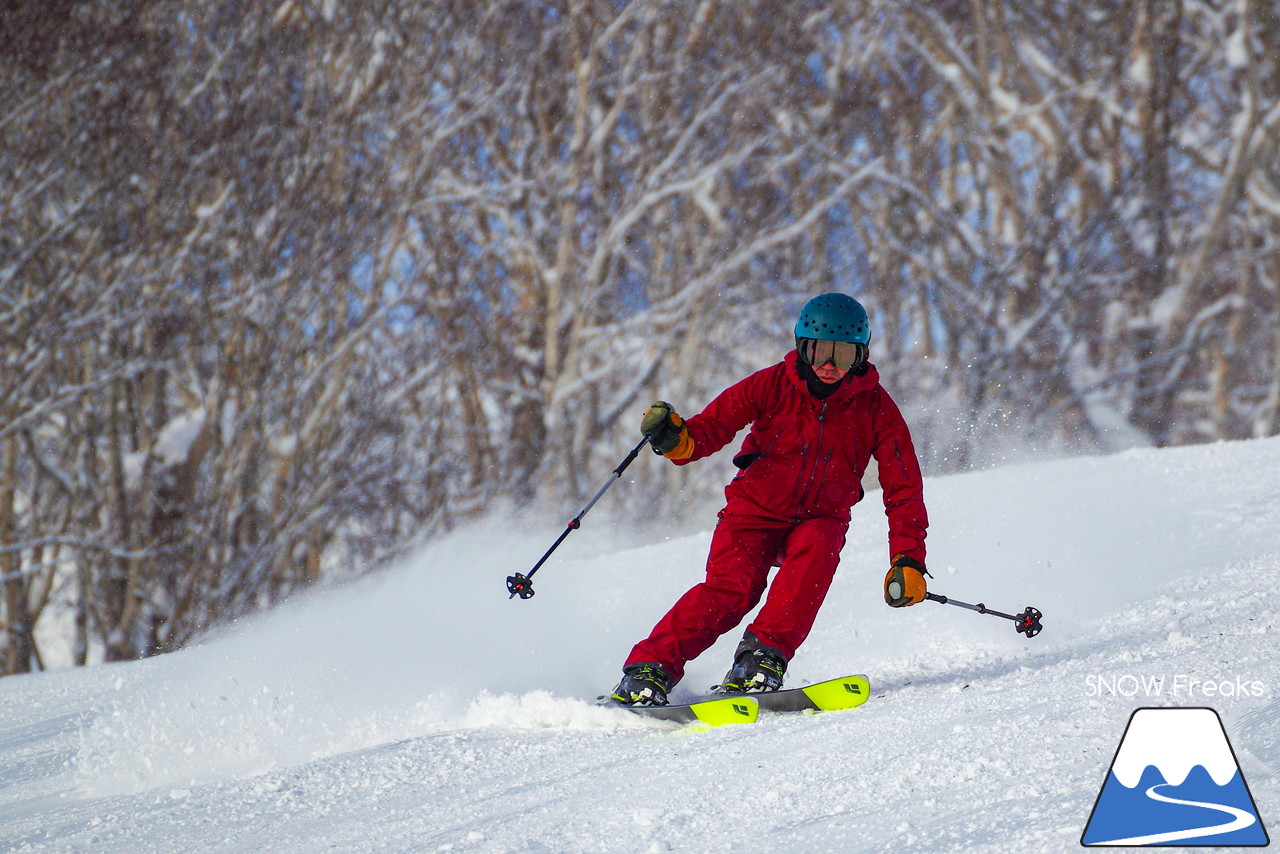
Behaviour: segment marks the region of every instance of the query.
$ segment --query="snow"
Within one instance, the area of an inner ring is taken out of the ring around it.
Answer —
[[[195,208],[195,215],[198,220],[205,220],[210,218],[217,214],[222,208],[229,197],[234,186],[232,182],[228,182],[222,189],[214,200],[206,204],[200,205]]]
[[[1147,87],[1151,82],[1151,57],[1147,51],[1142,50],[1135,55],[1127,70],[1129,78],[1137,84]]]
[[[317,592],[189,650],[152,660],[0,679],[0,851],[424,851],[491,852],[730,851],[1074,851],[1133,709],[1149,706],[1205,706],[1219,712],[1265,823],[1280,814],[1280,658],[1276,654],[1280,576],[1280,438],[1038,463],[928,480],[934,591],[1013,613],[1031,604],[1045,612],[1043,634],[1024,640],[1007,621],[929,602],[899,612],[882,604],[886,526],[874,491],[858,509],[829,602],[787,676],[791,685],[864,671],[875,689],[868,704],[846,713],[765,717],[758,724],[691,733],[593,706],[593,696],[612,687],[627,650],[701,572],[710,534],[640,541],[630,525],[605,521],[607,498],[537,575],[534,599],[508,600],[504,576],[527,569],[558,533],[497,519],[441,539],[392,572],[349,586]],[[737,640],[734,632],[690,666],[682,697],[719,680]],[[627,488],[640,488],[664,463],[644,458]],[[711,524],[716,507],[690,508]]]
[[[1250,61],[1250,55],[1248,47],[1248,36],[1244,18],[1226,41],[1226,55],[1227,63],[1231,68],[1240,69],[1246,68]]]
[[[157,436],[153,453],[166,467],[183,463],[187,460],[192,446],[203,429],[205,421],[205,414],[203,410],[192,410],[177,417],[164,427]]]
[[[151,449],[124,455],[123,464],[127,484],[132,489],[138,488],[144,474],[147,460],[156,459],[162,466],[169,467],[181,464],[187,460],[192,446],[202,431],[206,415],[200,410],[191,410],[176,417],[160,430]]]

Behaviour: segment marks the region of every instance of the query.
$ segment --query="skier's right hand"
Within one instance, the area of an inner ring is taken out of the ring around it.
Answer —
[[[693,441],[686,428],[683,419],[670,404],[664,401],[657,401],[646,410],[641,423],[641,433],[648,437],[655,452],[673,460],[686,460],[692,455]]]

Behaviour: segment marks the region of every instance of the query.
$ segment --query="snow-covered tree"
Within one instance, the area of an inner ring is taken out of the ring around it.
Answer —
[[[0,615],[6,673],[43,666],[41,627],[71,625],[70,661],[136,657],[178,647],[214,623],[271,604],[321,577],[363,572],[466,520],[502,507],[562,514],[576,508],[634,441],[642,407],[661,397],[692,414],[728,383],[783,356],[797,308],[814,293],[840,289],[863,300],[874,318],[872,357],[906,410],[930,471],[986,465],[1019,446],[1073,452],[1276,434],[1280,425],[1280,21],[1273,4],[1244,0],[874,2],[731,0],[213,0],[11,3],[0,62]],[[728,462],[672,471],[609,500],[637,518],[716,499]],[[654,501],[657,489],[680,490],[685,501]]]

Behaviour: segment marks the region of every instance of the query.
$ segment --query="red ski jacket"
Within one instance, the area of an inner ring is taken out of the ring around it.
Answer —
[[[701,412],[685,421],[694,443],[693,454],[679,466],[710,455],[726,446],[744,426],[752,425],[734,461],[741,470],[724,491],[728,502],[724,513],[799,520],[825,516],[849,522],[851,507],[865,495],[860,481],[872,456],[877,460],[889,530],[889,556],[904,554],[924,564],[927,521],[921,474],[909,430],[895,402],[879,383],[879,374],[872,364],[862,376],[848,376],[835,393],[821,401],[810,394],[798,371],[797,353],[793,350],[779,363],[751,375],[721,393]]]

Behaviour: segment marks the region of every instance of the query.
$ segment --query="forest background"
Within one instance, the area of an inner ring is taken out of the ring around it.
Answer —
[[[791,0],[11,0],[0,4],[0,662],[3,673],[156,655],[316,582],[372,572],[422,542],[493,511],[563,523],[634,443],[643,406],[661,397],[692,414],[729,383],[782,357],[800,304],[834,289],[862,299],[873,317],[872,358],[909,418],[927,473],[956,472],[1027,454],[1089,453],[1280,433],[1280,9],[1277,0]],[[637,520],[710,519],[729,463],[645,475],[643,488],[614,491],[611,506]]]

